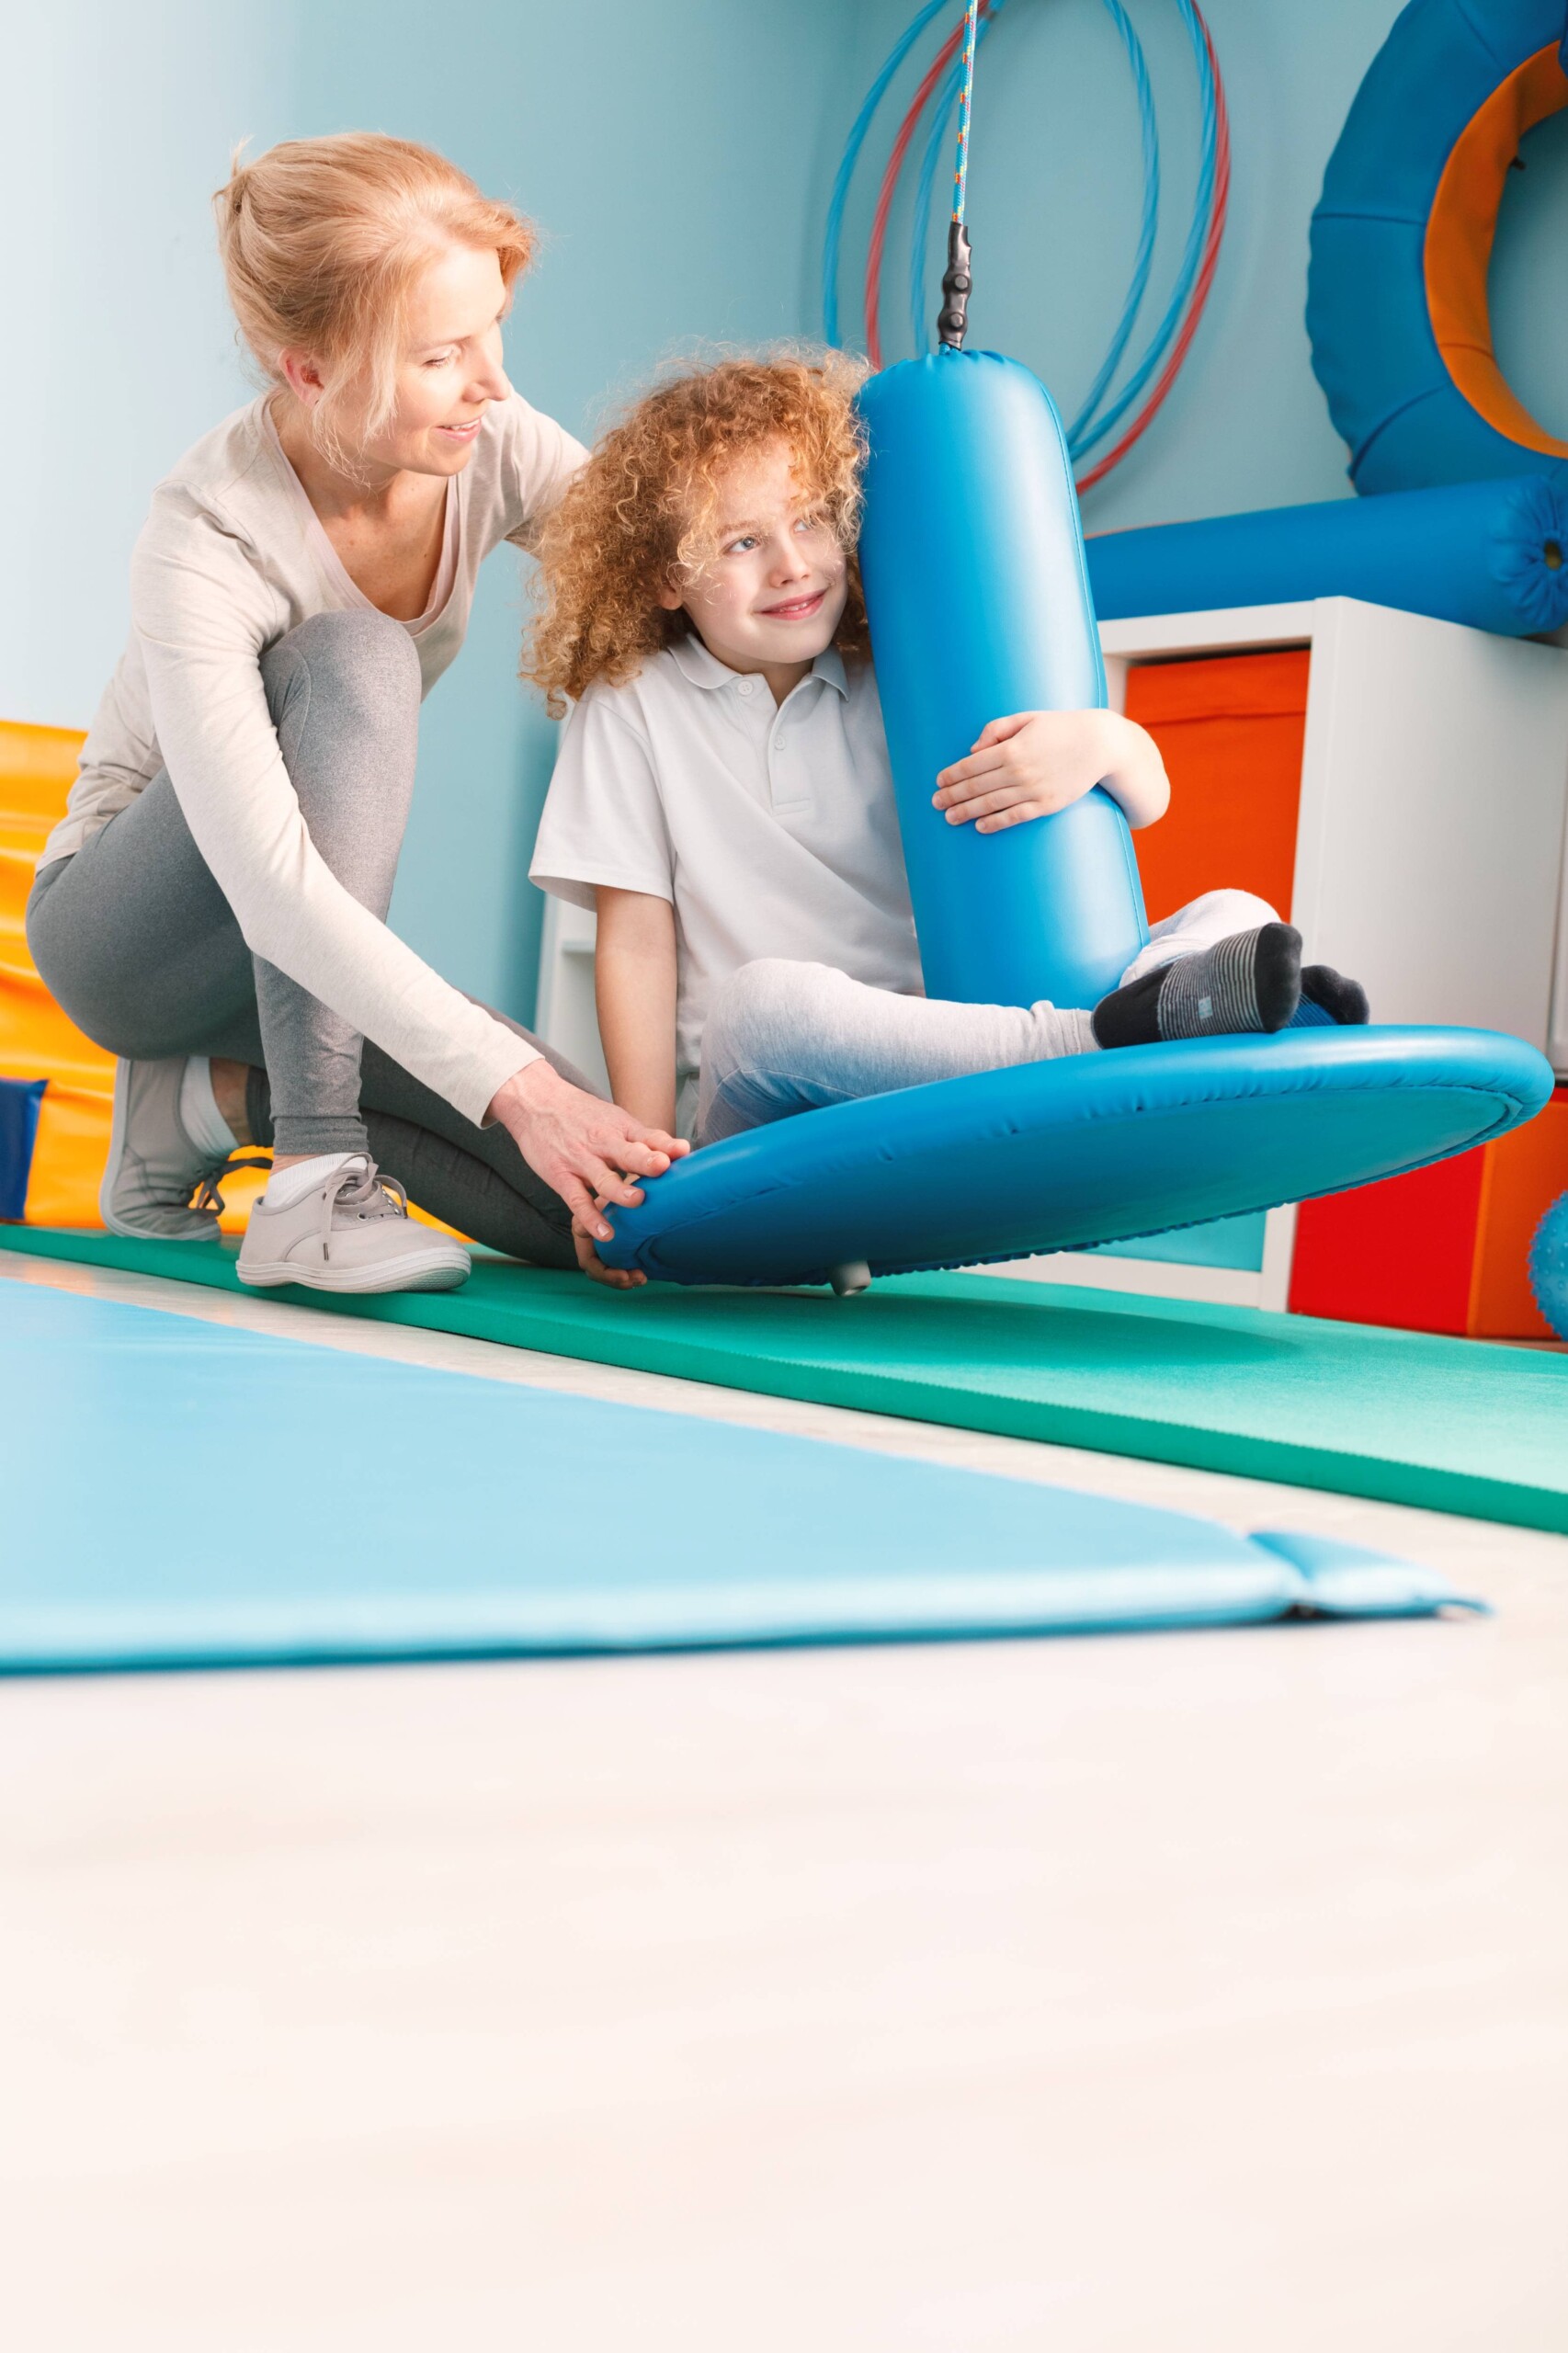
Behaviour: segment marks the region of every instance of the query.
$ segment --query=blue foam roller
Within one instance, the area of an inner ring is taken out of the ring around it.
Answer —
[[[1335,501],[1105,534],[1087,541],[1087,563],[1096,608],[1102,619],[1204,610],[1345,596],[1508,635],[1549,632],[1568,621],[1568,492],[1540,475],[1517,477]]]
[[[988,836],[948,824],[930,801],[938,770],[968,752],[988,721],[1025,710],[1101,708],[1107,694],[1070,464],[1059,417],[1045,390],[1025,367],[994,354],[943,352],[878,374],[860,394],[869,445],[860,557],[926,986],[929,995],[968,1002],[1091,1006],[1115,985],[1147,936],[1136,862],[1121,810],[1099,789],[1060,814]]]

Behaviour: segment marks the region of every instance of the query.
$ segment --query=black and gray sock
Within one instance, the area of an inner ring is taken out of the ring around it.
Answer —
[[[1367,994],[1361,984],[1325,965],[1318,964],[1303,968],[1301,977],[1301,998],[1323,1010],[1335,1024],[1342,1026],[1362,1026],[1369,1021],[1369,1006]]]
[[[1178,958],[1107,996],[1094,1010],[1091,1024],[1097,1042],[1105,1048],[1227,1034],[1273,1032],[1289,1025],[1297,1009],[1302,989],[1301,935],[1290,926],[1275,922],[1220,941],[1203,952]]]

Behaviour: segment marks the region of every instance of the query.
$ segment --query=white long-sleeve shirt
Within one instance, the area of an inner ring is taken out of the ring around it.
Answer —
[[[263,397],[236,412],[194,446],[157,488],[132,557],[131,639],[93,720],[64,818],[43,848],[40,865],[75,853],[165,767],[194,840],[229,902],[248,947],[333,1009],[465,1116],[478,1122],[499,1087],[534,1055],[517,1036],[445,982],[338,882],[312,845],[270,720],[258,665],[265,651],[309,616],[368,605],[337,558],[282,449]],[[461,648],[480,563],[503,539],[525,548],[585,454],[572,436],[515,395],[488,409],[468,466],[449,482],[442,559],[427,612],[409,625],[426,694]]]

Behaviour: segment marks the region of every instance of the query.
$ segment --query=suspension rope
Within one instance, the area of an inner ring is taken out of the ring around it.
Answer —
[[[960,92],[959,105],[953,203],[948,243],[948,266],[942,282],[944,301],[937,322],[939,341],[945,349],[961,350],[967,330],[967,306],[971,289],[971,245],[964,219],[967,188],[968,139],[977,44],[979,0],[969,0],[964,19]]]
[[[960,224],[964,222],[967,185],[969,129],[971,107],[977,45],[979,0],[971,0],[966,12],[963,53],[961,65],[962,82],[959,104],[952,221]]]
[[[876,369],[883,365],[880,324],[880,289],[886,232],[900,170],[924,105],[956,53],[961,36],[961,25],[949,35],[922,82],[897,136],[883,179],[869,242],[865,282],[865,337],[868,355]],[[999,13],[1006,0],[980,0],[981,39],[988,20]],[[949,0],[932,0],[920,23],[949,4]],[[829,224],[835,238],[841,226],[842,206],[837,223]],[[833,277],[836,281],[836,243],[833,254]],[[886,72],[889,79],[896,66],[891,58]],[[836,326],[836,303],[832,315]]]
[[[918,356],[929,348],[926,279],[928,232],[933,208],[933,197],[946,126],[960,92],[960,67],[955,66],[938,93],[918,180],[912,222],[909,293],[912,347]],[[977,41],[982,45],[1006,4],[1006,0],[994,0],[994,5],[982,11]]]

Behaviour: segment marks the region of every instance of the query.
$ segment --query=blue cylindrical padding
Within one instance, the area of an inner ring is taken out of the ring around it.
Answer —
[[[1312,225],[1307,319],[1314,368],[1335,426],[1350,448],[1350,473],[1358,490],[1379,494],[1534,471],[1568,482],[1568,462],[1514,441],[1489,424],[1455,385],[1438,348],[1429,315],[1424,264],[1427,222],[1441,177],[1456,142],[1486,99],[1518,64],[1565,37],[1562,0],[1414,0],[1400,15],[1359,87],[1328,165]]]
[[[1106,683],[1085,570],[1074,487],[1059,417],[1041,384],[1021,365],[993,354],[943,351],[872,377],[860,396],[869,442],[860,556],[926,994],[958,1001],[1090,1006],[1113,987],[1146,937],[1141,889],[1126,822],[1118,805],[1098,787],[1066,811],[989,835],[949,824],[931,802],[938,770],[968,753],[988,721],[1024,710],[1103,707]]]
[[[1103,619],[1270,604],[1339,594],[1509,635],[1548,632],[1568,621],[1568,491],[1538,475],[1265,511],[1108,534],[1089,540],[1086,558],[1096,605]]]

